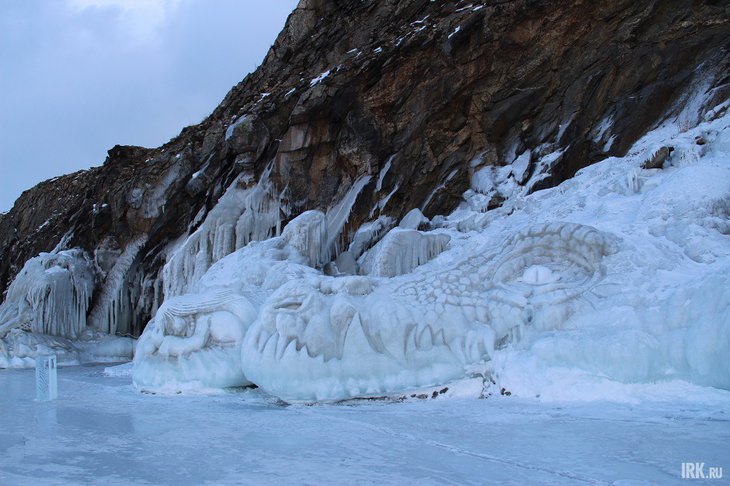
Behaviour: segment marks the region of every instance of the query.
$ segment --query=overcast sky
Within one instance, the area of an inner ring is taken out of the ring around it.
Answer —
[[[107,150],[116,144],[155,147],[169,140],[185,126],[199,122],[217,106],[229,89],[260,63],[298,0],[0,0],[0,212],[9,210],[22,191],[45,179],[103,163]]]

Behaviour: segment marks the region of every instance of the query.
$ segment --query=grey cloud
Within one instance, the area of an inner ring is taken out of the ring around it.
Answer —
[[[79,11],[58,0],[5,1],[0,12],[0,211],[7,211],[22,191],[45,179],[102,163],[109,148],[116,144],[158,146],[177,134],[183,126],[199,122],[212,111],[228,90],[261,62],[298,0],[281,0],[262,2],[231,0],[181,0],[153,36],[141,40],[125,25],[120,10],[113,8],[89,8]]]

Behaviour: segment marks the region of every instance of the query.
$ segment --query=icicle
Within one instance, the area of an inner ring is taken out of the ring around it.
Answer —
[[[101,294],[89,317],[90,324],[99,331],[109,334],[127,334],[131,332],[132,326],[131,297],[125,293],[127,286],[127,275],[140,250],[146,242],[146,237],[141,237],[129,243],[109,272],[102,288]]]
[[[246,187],[249,174],[243,174],[238,177],[219,200],[217,205],[209,212],[204,222],[181,246],[170,253],[163,271],[163,285],[165,298],[184,294],[191,288],[192,284],[201,278],[209,268],[219,260],[254,241],[264,240],[280,234],[281,212],[279,197],[275,194],[273,185],[269,179],[274,164],[269,164],[262,174],[260,181],[252,187]]]
[[[327,213],[327,231],[326,248],[322,249],[322,253],[331,252],[334,244],[337,240],[343,228],[349,219],[353,207],[362,189],[367,185],[371,178],[371,175],[365,175],[356,180],[341,201],[330,209]]]
[[[361,260],[361,272],[374,276],[382,276],[391,277],[408,273],[417,267],[433,259],[445,249],[450,240],[449,235],[425,233],[413,230],[393,229],[383,239],[363,256]]]
[[[328,238],[327,229],[327,218],[321,211],[311,210],[303,213],[287,224],[283,232],[282,236],[285,241],[298,250],[300,254],[307,258],[309,265],[313,267],[320,267],[325,263],[329,262],[331,258],[329,249],[326,243]]]

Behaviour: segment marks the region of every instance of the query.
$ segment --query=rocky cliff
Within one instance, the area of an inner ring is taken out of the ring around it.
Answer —
[[[358,226],[382,216],[383,226],[418,207],[429,217],[454,210],[472,186],[475,169],[495,166],[495,180],[478,182],[482,190],[474,201],[484,212],[500,206],[516,188],[535,191],[559,184],[593,162],[624,153],[645,132],[662,121],[660,117],[693,101],[685,93],[694,84],[707,96],[702,105],[709,110],[729,95],[730,6],[725,2],[689,0],[587,2],[582,0],[490,0],[449,2],[421,0],[302,0],[260,67],[231,90],[217,109],[199,125],[185,128],[179,136],[157,149],[115,146],[102,166],[49,180],[24,193],[10,212],[0,218],[0,289],[6,290],[27,259],[55,248],[83,248],[96,265],[97,279],[88,314],[114,314],[122,323],[112,330],[137,336],[168,290],[162,269],[187,237],[204,226],[227,189],[261,190],[258,199],[244,198],[233,222],[234,242],[222,243],[206,233],[211,248],[198,246],[207,266],[244,243],[276,233],[290,219],[308,209],[342,209],[346,213],[334,236],[332,258],[350,243]]]

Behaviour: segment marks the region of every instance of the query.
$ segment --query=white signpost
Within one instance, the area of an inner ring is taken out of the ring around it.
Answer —
[[[36,358],[35,363],[36,387],[36,400],[43,401],[55,400],[57,397],[57,359],[54,354],[49,356],[40,356]]]

